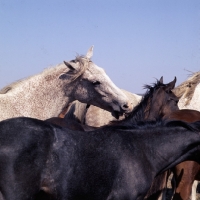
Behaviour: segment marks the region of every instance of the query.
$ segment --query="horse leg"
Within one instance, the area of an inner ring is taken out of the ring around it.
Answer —
[[[4,200],[2,193],[0,191],[0,200]]]
[[[192,161],[184,161],[176,166],[174,169],[174,173],[177,187],[174,195],[173,200],[189,200],[192,190],[192,185],[195,179],[195,177],[198,172],[198,165],[196,162]]]
[[[165,172],[165,176],[163,177],[163,181],[162,183],[163,187],[162,185],[163,189],[162,192],[158,198],[158,200],[165,200],[169,199],[168,195],[169,197],[169,193],[168,190],[169,192],[168,185],[169,179],[171,174],[172,174],[171,170],[167,170],[169,171]],[[174,188],[172,184],[172,189],[174,194]],[[171,194],[170,192],[170,196],[172,196]],[[172,177],[173,179],[173,176]]]
[[[172,176],[171,182],[172,190],[172,194],[170,199],[172,200],[175,193],[176,186],[176,182],[174,174]]]
[[[192,187],[192,192],[190,196],[190,200],[196,200],[196,193],[197,189],[198,181],[194,181]]]
[[[60,118],[64,118],[66,114],[67,113],[69,108],[71,104],[71,102],[68,106],[64,107],[60,114],[57,116]]]
[[[145,200],[165,200],[166,198],[167,182],[169,174],[169,171],[167,171],[160,174],[154,178],[153,182],[148,192],[145,197]]]

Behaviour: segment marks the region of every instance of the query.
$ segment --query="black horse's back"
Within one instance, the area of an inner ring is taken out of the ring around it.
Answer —
[[[27,118],[13,118],[0,122],[0,189],[5,199],[12,200],[30,199],[40,190],[40,183],[44,167],[46,164],[48,158],[49,160],[49,155],[52,143],[54,139],[53,130],[50,126],[39,120]]]

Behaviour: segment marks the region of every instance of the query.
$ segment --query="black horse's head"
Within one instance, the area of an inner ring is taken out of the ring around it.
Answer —
[[[178,105],[178,98],[172,91],[172,90],[175,86],[176,81],[176,77],[175,76],[174,80],[166,84],[163,83],[163,77],[161,77],[155,84],[151,85],[146,85],[143,87],[147,90],[141,101],[125,119],[121,121],[119,125],[129,125],[133,123],[135,123],[139,121],[154,120],[161,119],[161,118],[169,113],[179,109],[177,103]],[[117,124],[120,122],[112,122],[112,123]]]

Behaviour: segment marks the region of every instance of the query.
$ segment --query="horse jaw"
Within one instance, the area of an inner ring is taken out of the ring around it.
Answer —
[[[117,111],[112,111],[111,113],[113,117],[116,117],[114,118],[119,119],[120,113]]]

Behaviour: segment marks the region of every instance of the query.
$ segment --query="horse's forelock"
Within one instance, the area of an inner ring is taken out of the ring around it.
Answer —
[[[157,82],[152,84],[153,85],[148,85],[146,84],[142,87],[145,89],[151,90],[154,91],[162,86],[165,86],[167,84],[164,84],[157,80]],[[146,91],[149,92],[151,91]]]
[[[80,69],[74,73],[75,74],[71,75],[71,77],[70,81],[72,82],[76,80],[78,78],[88,69],[89,65],[89,63],[92,61],[84,56],[81,56],[77,55],[75,59],[75,62],[79,62],[80,64]]]
[[[157,82],[151,85],[146,85],[148,84],[144,85],[144,87],[142,88],[146,89],[147,89],[147,90],[144,96],[143,95],[143,99],[147,99],[152,98],[152,96],[155,91],[156,90],[163,86],[164,86],[166,85],[158,81]]]

